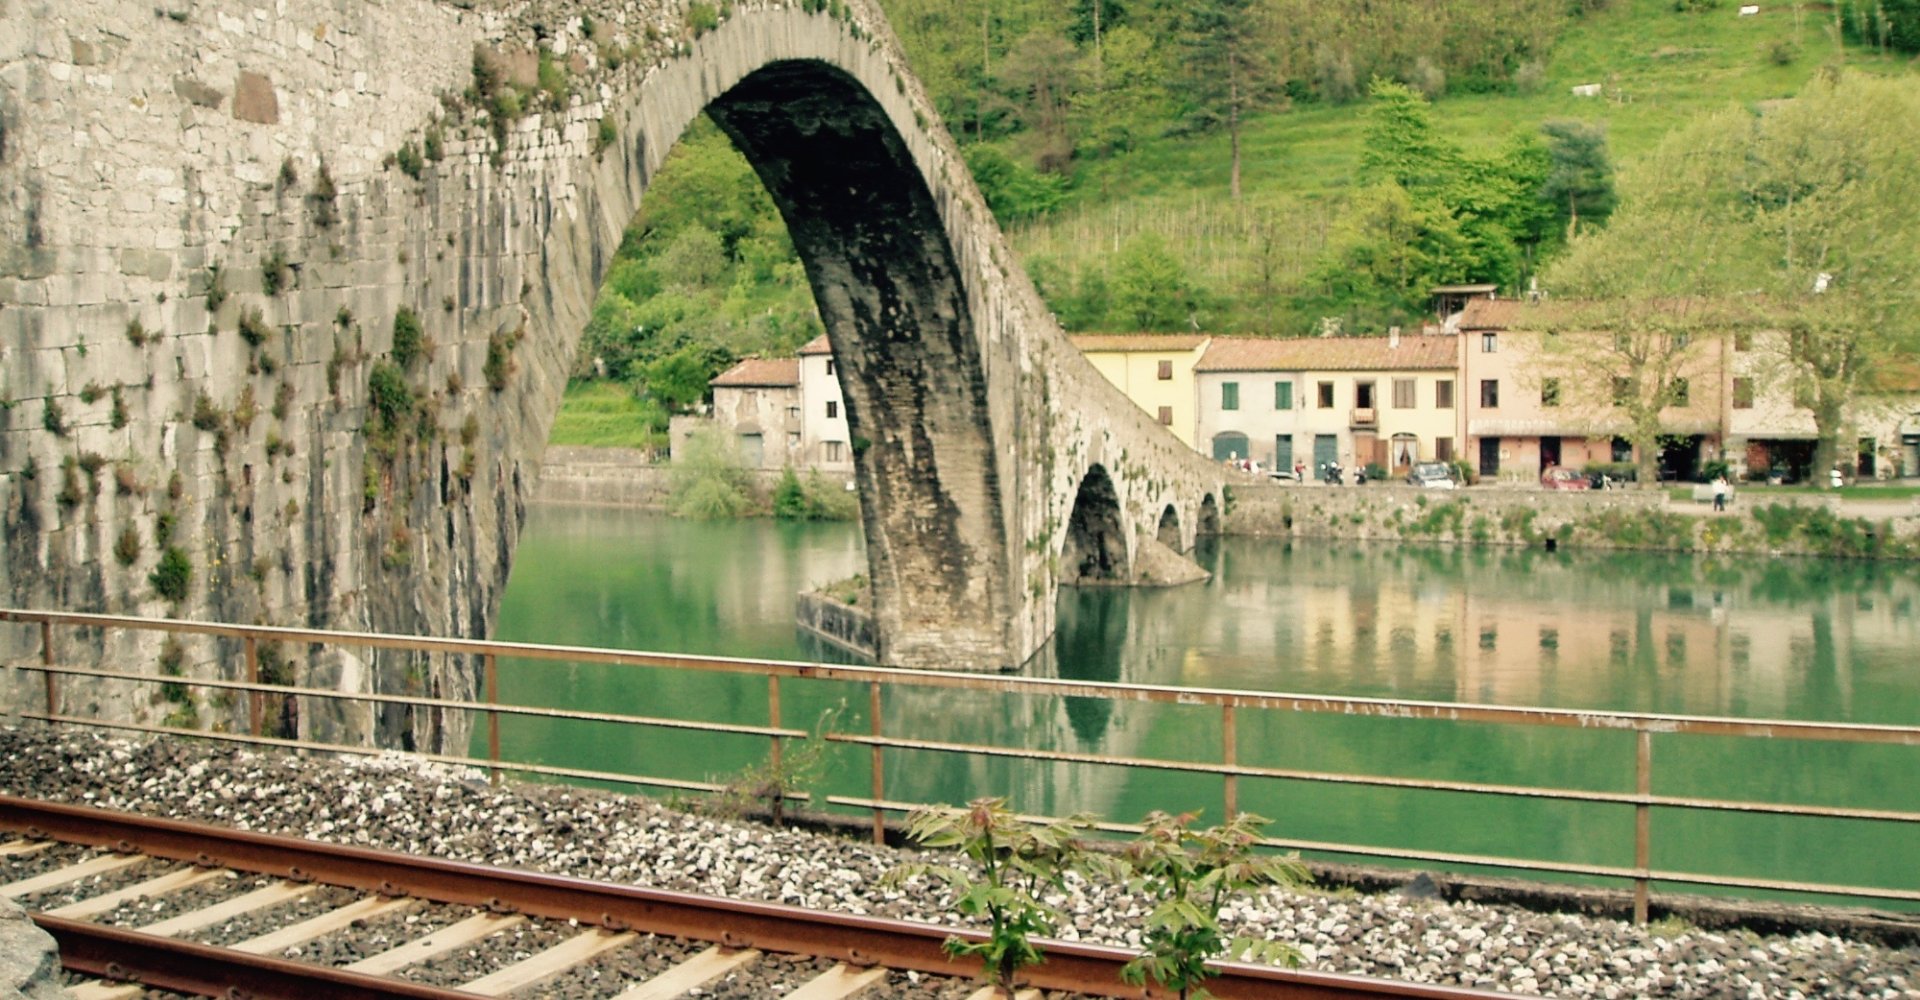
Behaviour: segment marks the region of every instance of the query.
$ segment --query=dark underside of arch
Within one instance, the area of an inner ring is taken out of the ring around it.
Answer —
[[[956,629],[982,642],[995,632],[1004,646],[1009,613],[1004,518],[979,344],[961,273],[929,185],[891,121],[859,81],[824,63],[788,60],[760,68],[711,104],[707,111],[751,162],[783,215],[813,289],[837,359],[854,452],[878,612],[885,632],[889,619],[898,622],[899,639],[911,644],[916,634]],[[882,661],[897,659],[883,646]]]

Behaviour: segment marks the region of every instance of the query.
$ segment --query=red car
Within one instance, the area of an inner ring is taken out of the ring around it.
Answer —
[[[1543,488],[1554,490],[1578,490],[1582,491],[1590,489],[1591,483],[1587,476],[1569,467],[1556,465],[1547,467],[1542,471],[1540,479]]]

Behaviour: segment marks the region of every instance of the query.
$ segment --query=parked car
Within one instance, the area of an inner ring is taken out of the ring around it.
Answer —
[[[1583,491],[1591,488],[1591,482],[1587,476],[1569,467],[1556,465],[1548,467],[1541,472],[1540,482],[1544,488],[1554,490],[1570,490]]]
[[[1446,463],[1418,463],[1414,464],[1405,479],[1410,485],[1434,489],[1455,489],[1457,485],[1453,478],[1451,469]]]

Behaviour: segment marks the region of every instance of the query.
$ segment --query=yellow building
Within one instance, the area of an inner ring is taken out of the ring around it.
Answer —
[[[1198,334],[1169,335],[1137,334],[1133,335],[1083,335],[1070,338],[1099,372],[1144,410],[1191,448],[1194,444],[1196,405],[1194,367],[1208,347],[1210,337]]]

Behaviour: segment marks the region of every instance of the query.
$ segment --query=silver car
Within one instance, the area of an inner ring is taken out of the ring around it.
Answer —
[[[1407,475],[1407,482],[1412,485],[1434,489],[1455,489],[1457,485],[1453,477],[1451,468],[1446,463],[1416,463]]]

